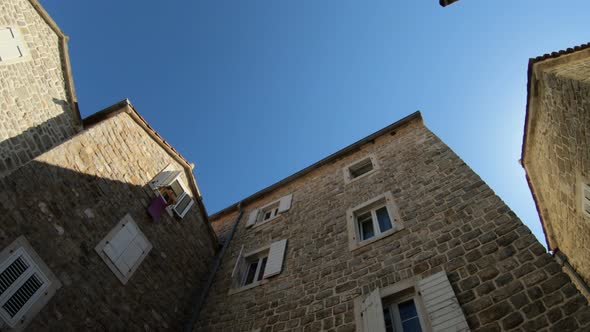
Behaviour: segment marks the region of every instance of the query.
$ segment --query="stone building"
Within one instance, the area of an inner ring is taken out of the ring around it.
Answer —
[[[227,245],[227,253],[221,262],[196,328],[200,331],[392,331],[433,331],[578,331],[590,329],[590,312],[586,301],[557,263],[510,209],[458,156],[425,126],[419,113],[414,113],[295,174],[209,217],[214,228]]]
[[[521,162],[526,172],[530,188],[535,199],[549,249],[555,252],[572,278],[586,297],[590,298],[588,285],[590,278],[590,196],[590,43],[576,47],[531,59],[529,65],[527,112]]]
[[[147,124],[127,99],[82,120],[78,112],[64,35],[35,0],[2,0],[0,11],[0,331],[162,331],[166,330],[233,331],[490,331],[564,331],[587,330],[590,326],[590,311],[584,298],[558,264],[513,213],[472,170],[424,125],[420,113],[415,113],[367,137],[301,171],[213,215],[208,216],[193,172],[193,166]]]
[[[0,6],[0,176],[6,174],[75,134],[81,129],[81,121],[77,106],[67,49],[67,38],[55,23],[36,1],[2,0]]]
[[[209,266],[218,248],[218,241],[209,222],[193,172],[193,166],[156,133],[126,99],[81,121],[78,113],[67,56],[66,38],[35,0],[3,0],[0,5],[0,197],[0,331],[85,331],[89,330],[128,331],[180,330],[189,312],[202,280],[209,274]]]

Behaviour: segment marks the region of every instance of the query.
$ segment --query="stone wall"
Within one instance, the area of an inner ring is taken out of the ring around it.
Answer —
[[[160,221],[155,222],[147,215],[146,208],[154,195],[147,186],[148,182],[170,163],[175,164],[175,168],[182,169],[127,113],[119,113],[36,158],[0,181],[0,248],[4,248],[20,235],[24,235],[51,270],[62,282],[63,286],[30,325],[29,331],[85,331],[89,330],[140,331],[180,330],[190,308],[189,297],[209,271],[209,266],[217,248],[215,239],[195,204],[182,221],[165,215]],[[126,285],[122,284],[93,249],[128,212],[152,244],[153,248]]]
[[[580,182],[590,183],[590,108],[590,55],[584,59],[569,62],[541,71],[536,89],[539,94],[534,105],[534,116],[531,120],[530,138],[525,158],[525,165],[540,206],[549,242],[552,249],[558,249],[565,254],[572,265],[585,280],[590,284],[590,266],[587,261],[590,254],[590,218],[583,215],[581,200]]]
[[[355,331],[354,299],[368,294],[377,287],[385,287],[417,275],[427,276],[445,269],[472,331],[575,331],[590,327],[590,312],[585,301],[560,267],[517,217],[465,163],[418,120],[400,128],[394,135],[386,134],[354,153],[322,167],[244,207],[244,216],[220,268],[197,327],[199,331],[251,331],[259,327],[264,331]],[[399,208],[404,230],[351,252],[348,246],[346,210],[381,194],[390,190]],[[282,272],[264,284],[229,296],[232,270],[241,247],[251,250],[281,239],[289,239]],[[293,203],[289,211],[269,223],[253,228],[245,229],[246,220],[250,211],[289,193],[293,193]],[[379,171],[345,185],[342,168],[370,153],[375,155],[381,167]],[[216,229],[229,229],[217,223],[231,223],[235,216],[229,215],[214,221]]]
[[[2,0],[0,4],[0,27],[7,26],[18,27],[25,40],[30,57],[24,61],[13,63],[0,63],[0,177],[63,141],[78,131],[77,115],[72,109],[66,88],[66,84],[59,38],[55,31],[47,24],[28,0]]]

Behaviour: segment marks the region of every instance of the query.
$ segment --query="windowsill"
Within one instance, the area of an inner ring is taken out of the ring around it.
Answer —
[[[382,239],[398,232],[404,229],[404,225],[399,225],[385,232],[379,234],[369,239],[365,240],[359,242],[351,243],[350,247],[350,251],[354,251],[365,246],[373,243]]]
[[[241,288],[233,288],[229,290],[228,295],[231,295],[239,293],[256,287],[264,284],[268,283],[268,279],[262,279],[262,280],[254,282],[248,285],[240,287]]]
[[[252,227],[253,229],[271,222],[281,217],[282,215],[282,213],[264,221],[255,223]]]
[[[354,178],[347,178],[345,182],[348,184],[352,183],[358,180],[369,176],[377,172],[377,170],[379,169],[375,168],[374,169],[368,172]]]

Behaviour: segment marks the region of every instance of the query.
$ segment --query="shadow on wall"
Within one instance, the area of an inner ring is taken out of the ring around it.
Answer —
[[[62,108],[62,113],[39,124],[28,128],[24,131],[15,136],[3,139],[0,143],[0,176],[4,176],[13,170],[29,161],[70,137],[74,135],[76,131],[72,117],[72,112],[69,105],[66,101],[53,98],[53,102]],[[11,123],[16,123],[28,120],[29,116],[24,116],[22,119],[14,117],[11,119],[3,119],[4,124],[11,127]],[[18,128],[15,124],[13,127]]]
[[[189,308],[189,295],[207,276],[208,267],[215,253],[204,222],[200,221],[196,205],[182,221],[165,215],[158,221],[153,221],[146,210],[154,195],[148,187],[94,176],[34,160],[0,180],[0,251],[23,234],[41,258],[64,285],[32,322],[29,330],[161,330],[165,329],[180,330]],[[128,212],[137,225],[154,247],[125,286],[120,282],[93,249]]]

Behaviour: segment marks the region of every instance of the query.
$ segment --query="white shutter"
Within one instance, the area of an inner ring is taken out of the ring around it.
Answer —
[[[151,181],[150,180],[149,186],[154,190],[158,188],[159,187],[168,185],[178,178],[182,173],[182,171],[165,170],[161,172]]]
[[[256,223],[260,209],[256,209],[250,212],[248,220],[246,226],[246,227],[250,227],[254,225]]]
[[[367,297],[361,304],[361,316],[363,324],[363,332],[386,332],[382,305],[379,288],[370,293]]]
[[[235,277],[234,276],[239,268],[240,260],[241,260],[244,247],[243,244],[238,255],[234,268],[232,272],[231,277]]]
[[[586,214],[590,216],[590,185],[583,183],[582,186],[582,191],[583,195],[582,200],[583,210],[584,210]]]
[[[194,203],[194,202],[191,196],[186,192],[182,194],[178,200],[177,204],[173,207],[174,211],[182,218],[185,216],[190,209]]]
[[[442,271],[419,281],[418,286],[425,308],[431,323],[433,332],[442,331],[470,331],[461,308],[450,283],[444,271]]]
[[[127,220],[116,234],[105,246],[103,250],[119,271],[125,276],[129,273],[138,262],[140,258],[148,247],[148,243],[138,231],[134,223]]]
[[[24,56],[23,52],[24,48],[18,35],[16,29],[9,27],[0,28],[0,62],[16,59],[20,58]]]
[[[279,211],[277,212],[281,213],[290,209],[292,200],[292,194],[288,194],[290,195],[285,196],[280,199],[279,207]]]
[[[269,254],[264,273],[263,278],[267,278],[279,274],[282,270],[283,263],[286,249],[287,240],[285,239],[272,243],[270,247]]]

